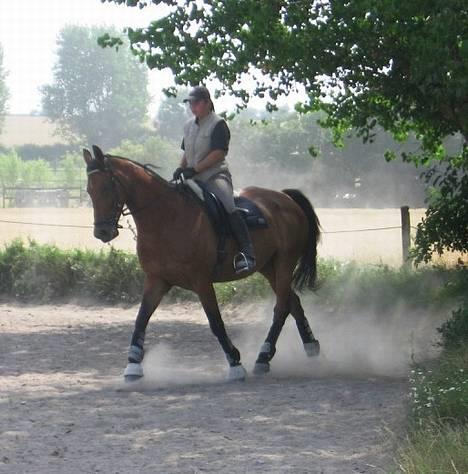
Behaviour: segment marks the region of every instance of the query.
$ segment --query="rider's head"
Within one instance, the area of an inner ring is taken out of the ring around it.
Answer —
[[[195,86],[190,92],[188,98],[184,99],[185,103],[189,102],[192,113],[198,118],[203,118],[209,114],[210,112],[214,111],[214,106],[209,92],[207,88],[203,86]]]

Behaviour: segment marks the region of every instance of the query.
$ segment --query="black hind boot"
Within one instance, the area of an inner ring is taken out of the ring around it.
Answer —
[[[236,273],[249,272],[253,270],[256,264],[254,250],[247,226],[240,212],[236,210],[233,213],[229,214],[229,221],[235,238],[239,246],[240,252],[235,255],[233,263],[234,267]]]

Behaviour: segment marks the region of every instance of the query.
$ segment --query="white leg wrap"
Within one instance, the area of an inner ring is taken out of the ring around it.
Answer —
[[[269,363],[262,363],[256,362],[254,366],[254,370],[253,370],[255,375],[259,375],[268,373],[270,371],[270,367]]]
[[[227,381],[244,381],[246,377],[247,373],[243,366],[241,365],[236,365],[238,366],[230,367],[229,370],[227,377]]]
[[[308,343],[304,343],[304,348],[306,353],[308,357],[311,357],[318,356],[320,352],[320,347],[319,342],[318,340],[314,340],[313,342]]]
[[[143,377],[143,369],[141,364],[139,363],[128,363],[126,368],[124,372],[124,377]]]

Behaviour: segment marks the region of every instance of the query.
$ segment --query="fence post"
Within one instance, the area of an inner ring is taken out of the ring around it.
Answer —
[[[401,212],[401,222],[402,244],[402,250],[403,266],[410,266],[409,256],[410,240],[410,231],[411,227],[410,222],[409,206],[403,206],[400,208]]]

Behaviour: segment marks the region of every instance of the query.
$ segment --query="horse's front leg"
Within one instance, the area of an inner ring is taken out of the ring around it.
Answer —
[[[144,357],[144,348],[145,332],[150,318],[158,306],[164,296],[170,288],[170,285],[159,279],[147,277],[145,280],[143,296],[142,300],[135,323],[135,327],[132,336],[128,354],[128,363],[124,373],[125,382],[133,382],[143,377],[143,369],[141,364]]]
[[[197,291],[199,297],[208,319],[211,330],[218,340],[225,353],[229,366],[228,381],[245,380],[246,372],[240,361],[240,353],[236,347],[233,344],[227,334],[220,312],[215,292],[212,283],[207,284]]]

